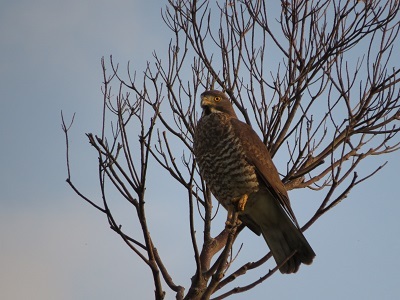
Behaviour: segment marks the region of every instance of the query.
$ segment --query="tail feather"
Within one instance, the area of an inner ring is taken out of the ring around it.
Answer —
[[[299,229],[292,224],[285,224],[283,222],[278,226],[267,226],[261,225],[261,231],[264,238],[268,245],[277,264],[282,266],[280,268],[281,273],[288,274],[297,272],[301,263],[307,264],[311,264],[315,255],[315,254],[311,247]]]
[[[257,233],[261,233],[267,243],[278,266],[281,273],[288,274],[297,272],[301,263],[308,265],[312,263],[315,253],[298,227],[292,222],[278,202],[268,193],[258,193],[247,202],[242,221],[252,229],[258,227]]]

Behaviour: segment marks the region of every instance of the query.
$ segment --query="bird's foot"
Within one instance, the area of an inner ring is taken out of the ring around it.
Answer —
[[[231,229],[235,227],[239,227],[242,223],[239,219],[237,219],[234,221],[232,221],[232,218],[231,220],[227,220],[225,223],[225,225],[227,229]]]
[[[246,194],[239,199],[234,201],[232,201],[232,205],[229,205],[227,208],[228,211],[227,220],[225,223],[226,227],[232,228],[233,227],[238,226],[242,223],[241,222],[238,218],[238,213],[243,212],[248,199],[248,195]]]
[[[236,209],[234,205],[229,205],[228,208],[228,212],[227,219],[225,223],[226,227],[228,228],[232,228],[238,225],[240,222],[237,217]]]

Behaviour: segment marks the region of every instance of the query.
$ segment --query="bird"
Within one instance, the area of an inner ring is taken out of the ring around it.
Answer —
[[[301,230],[291,207],[287,191],[272,160],[271,156],[266,146],[250,125],[239,120],[228,97],[224,92],[217,90],[207,90],[200,95],[201,101],[202,114],[196,125],[193,141],[193,151],[200,174],[205,183],[217,200],[228,212],[227,225],[232,215],[237,212],[239,221],[255,233],[263,236],[281,273],[286,274],[296,273],[302,263],[307,265],[311,264],[315,256],[314,252]]]

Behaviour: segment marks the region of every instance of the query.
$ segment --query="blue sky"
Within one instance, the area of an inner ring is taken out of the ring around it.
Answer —
[[[136,70],[142,71],[153,50],[164,51],[171,36],[163,25],[160,15],[163,1],[32,1],[20,0],[0,4],[0,133],[1,140],[0,161],[2,168],[0,175],[0,299],[60,300],[75,299],[153,299],[153,290],[150,272],[141,262],[108,227],[105,217],[78,198],[66,184],[65,145],[60,123],[60,110],[68,117],[76,112],[75,122],[71,132],[71,155],[74,181],[82,191],[96,199],[99,194],[96,170],[96,154],[89,145],[84,133],[100,131],[102,97],[100,89],[102,80],[100,58],[111,55],[124,66],[129,59]],[[393,299],[400,295],[398,277],[400,245],[400,231],[398,191],[399,153],[370,159],[366,166],[374,168],[387,159],[390,163],[377,175],[354,190],[347,199],[308,230],[306,236],[317,255],[314,263],[293,276],[277,275],[249,292],[231,298],[240,299],[278,298],[283,299]],[[165,183],[156,189],[149,191],[148,205],[153,239],[159,243],[159,251],[176,282],[188,288],[194,265],[187,226],[187,204],[169,184]],[[263,240],[244,230],[240,238],[246,243],[241,255],[244,262],[255,258],[254,253],[263,253],[266,247]],[[115,211],[130,227],[129,232],[135,233],[135,222],[131,220],[132,212],[123,203],[115,205]],[[308,214],[301,211],[301,202],[294,201],[295,211],[303,222]],[[272,264],[250,277],[257,278],[271,268]],[[298,199],[303,195],[302,191],[290,193],[291,199]],[[166,299],[174,299],[173,293],[168,293]]]

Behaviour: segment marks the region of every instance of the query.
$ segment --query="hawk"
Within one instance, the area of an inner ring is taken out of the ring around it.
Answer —
[[[281,272],[289,274],[297,272],[301,263],[311,264],[315,254],[299,228],[294,214],[291,208],[287,192],[272,161],[269,151],[252,128],[239,120],[226,94],[216,90],[204,91],[201,98],[202,115],[195,130],[193,150],[202,177],[213,194],[223,207],[228,210],[228,222],[234,211],[238,212],[240,221],[258,235],[262,234]]]

